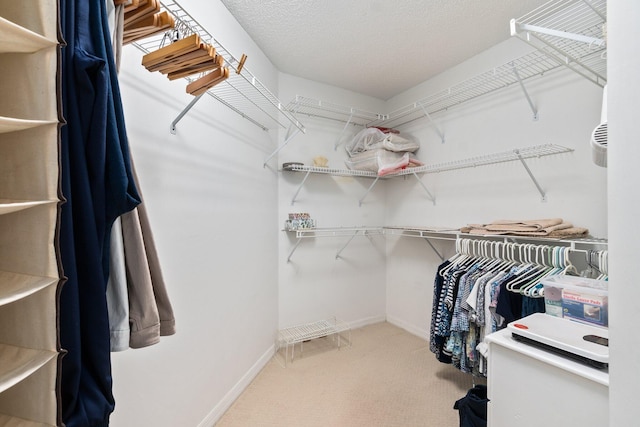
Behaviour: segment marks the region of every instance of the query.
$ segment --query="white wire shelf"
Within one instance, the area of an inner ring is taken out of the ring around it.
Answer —
[[[348,237],[346,242],[337,252],[334,259],[339,259],[341,254],[356,236],[363,236],[368,238],[373,244],[372,236],[379,235],[384,235],[384,229],[381,227],[371,227],[361,226],[363,227],[314,228],[291,230],[296,232],[297,241],[287,257],[287,262],[290,262],[293,255],[303,239],[307,238],[330,237]]]
[[[297,238],[305,238],[328,237],[351,236],[358,233],[369,235],[380,235],[384,234],[384,229],[381,227],[369,227],[364,226],[360,227],[317,228],[309,229],[303,229],[295,230]]]
[[[432,240],[456,241],[462,239],[510,243],[531,242],[551,242],[557,245],[569,247],[573,252],[588,253],[588,250],[578,248],[583,246],[602,247],[608,244],[608,239],[592,237],[563,237],[532,236],[509,234],[489,234],[485,235],[464,233],[460,228],[450,227],[434,226],[364,226],[354,227],[328,227],[312,229],[296,230],[297,241],[293,247],[287,259],[288,263],[297,248],[304,238],[329,237],[351,237],[338,252],[335,259],[339,259],[339,255],[356,236],[361,235],[371,238],[373,235],[421,238],[425,240],[442,261],[445,258],[436,247],[432,244]]]
[[[354,125],[365,126],[373,122],[385,118],[380,114],[338,104],[297,95],[287,106],[286,109],[294,114],[299,114],[331,120],[346,123],[350,123]]]
[[[395,235],[405,237],[413,237],[434,239],[447,240],[456,240],[459,238],[487,240],[485,239],[508,241],[545,241],[563,243],[572,246],[579,245],[596,246],[608,244],[608,240],[603,238],[588,237],[570,238],[551,237],[541,236],[507,235],[487,234],[487,235],[463,233],[460,229],[445,227],[425,227],[403,226],[387,226],[382,227],[385,235]]]
[[[325,337],[330,337],[337,338],[337,347],[340,348],[342,343],[342,334],[347,333],[347,341],[350,346],[351,342],[350,327],[347,323],[334,317],[327,319],[283,329],[278,332],[278,336],[276,344],[276,352],[279,352],[283,347],[285,350],[285,366],[288,359],[293,362],[296,344],[300,344],[300,352],[302,355],[303,347],[303,343],[310,340]],[[289,359],[289,351],[291,352]]]
[[[163,0],[161,4],[162,8],[172,14],[176,21],[175,30],[136,41],[134,45],[145,53],[151,52],[171,42],[171,38],[177,31],[178,37],[183,38],[192,34],[198,34],[202,41],[215,47],[217,54],[223,56],[226,66],[230,68],[229,78],[205,92],[210,96],[243,117],[264,130],[294,126],[304,132],[304,126],[288,111],[284,108],[278,98],[253,75],[246,66],[240,67],[240,61],[235,57],[207,31],[175,0]],[[172,123],[173,132],[177,123],[201,97],[197,96]],[[185,78],[190,82],[195,78]]]
[[[436,164],[421,166],[404,170],[394,174],[394,176],[400,176],[415,173],[436,173],[463,169],[528,159],[573,152],[575,150],[555,144],[543,144],[539,145],[521,148],[485,155]]]
[[[367,126],[399,127],[425,117],[431,121],[430,116],[476,98],[519,83],[536,118],[537,112],[524,87],[523,82],[533,77],[542,75],[558,68],[566,67],[600,86],[606,85],[606,43],[604,37],[606,22],[606,0],[552,0],[520,18],[511,20],[511,33],[531,45],[536,50],[447,88],[388,113],[371,113],[355,108],[297,96],[295,100],[288,104],[287,109],[295,114],[299,113]],[[443,141],[445,135],[436,127]]]
[[[432,115],[479,97],[515,84],[520,84],[524,81],[533,77],[542,75],[550,71],[561,67],[563,63],[559,59],[544,52],[536,50],[454,85],[439,91],[389,113],[379,113],[369,112],[352,107],[339,105],[334,103],[298,96],[287,105],[287,109],[294,114],[301,114],[369,127],[374,126],[396,128],[425,117],[430,120]],[[445,136],[439,131],[442,140]],[[534,109],[534,117],[538,114]],[[528,95],[525,90],[525,95],[528,100]]]
[[[606,85],[606,48],[605,33],[607,0],[552,0],[521,17],[511,21],[511,34],[518,37],[550,57],[554,58],[560,63],[600,86]]]
[[[520,148],[507,151],[441,163],[407,168],[395,173],[380,177],[375,172],[355,170],[329,168],[301,165],[291,165],[286,171],[305,172],[305,176],[294,194],[291,202],[292,206],[310,174],[319,174],[373,178],[374,181],[359,201],[360,206],[369,193],[380,179],[388,179],[401,176],[413,175],[418,181],[427,194],[428,198],[435,204],[435,198],[417,175],[443,172],[515,161],[520,161],[545,202],[546,194],[531,171],[526,162],[527,159],[538,158],[554,155],[573,152],[573,149],[554,144],[544,144],[540,145]]]

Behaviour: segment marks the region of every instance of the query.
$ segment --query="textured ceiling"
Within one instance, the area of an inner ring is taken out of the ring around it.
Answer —
[[[293,75],[343,88],[385,100],[416,85],[510,37],[509,19],[521,17],[548,0],[274,0],[220,0],[280,71]]]

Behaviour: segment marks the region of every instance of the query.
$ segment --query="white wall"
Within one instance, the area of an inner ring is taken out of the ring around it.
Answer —
[[[435,206],[415,179],[389,181],[386,204],[386,224],[391,225],[446,226],[460,227],[472,223],[484,223],[499,219],[531,219],[560,217],[578,226],[588,228],[594,237],[607,237],[606,184],[606,170],[592,163],[589,143],[591,131],[600,121],[602,88],[571,72],[563,69],[525,81],[526,88],[538,110],[539,120],[535,121],[522,91],[517,85],[477,99],[437,114],[433,118],[445,135],[445,144],[425,120],[417,121],[404,131],[422,141],[418,157],[428,164],[458,160],[542,144],[552,143],[573,149],[572,153],[527,160],[528,165],[546,194],[546,202],[542,202],[540,193],[519,161],[426,175],[422,180],[436,200]],[[428,337],[433,277],[440,260],[423,239],[388,238],[387,277],[387,318],[421,336]],[[390,101],[398,106],[407,105],[411,99],[416,100],[498,66],[531,50],[529,46],[516,39],[511,39],[479,55]],[[453,243],[434,240],[438,251],[446,257],[453,254]]]
[[[354,238],[343,251],[339,259],[335,259],[337,253],[348,241],[349,237],[329,237],[305,239],[286,262],[296,242],[295,233],[281,231],[279,241],[279,323],[282,328],[335,316],[356,326],[385,319],[385,242],[382,236],[373,237],[371,241],[361,236]],[[289,212],[308,212],[317,222],[317,227],[381,226],[384,221],[385,183],[379,183],[375,191],[366,198],[360,207],[358,202],[372,183],[371,179],[311,174],[301,189],[293,206],[292,199],[304,177],[304,173],[284,172],[279,175],[278,228],[282,230]],[[342,143],[335,151],[334,146],[342,134],[345,124],[322,119],[299,116],[306,128],[306,133],[298,135],[280,151],[278,163],[294,161],[312,165],[314,156],[323,156],[329,159],[329,166],[344,169],[345,149]],[[370,111],[377,111],[385,104],[379,100],[281,73],[279,97],[286,104],[298,95],[359,108],[371,107]],[[348,139],[361,128],[349,126],[344,134],[343,141]]]
[[[609,169],[609,236],[611,278],[609,330],[610,334],[610,427],[638,425],[636,390],[640,380],[640,336],[637,332],[636,315],[640,298],[640,289],[637,285],[637,254],[640,249],[640,230],[632,225],[640,216],[640,200],[638,186],[640,179],[640,170],[637,163],[640,158],[640,145],[638,141],[638,113],[640,109],[640,63],[638,42],[640,31],[637,24],[640,19],[640,3],[621,0],[609,0],[608,6],[608,113],[610,142],[608,159]]]
[[[284,140],[286,131],[267,133],[205,96],[179,124],[177,136],[168,133],[169,124],[191,99],[180,82],[170,82],[161,75],[148,73],[140,64],[141,55],[133,46],[125,49],[121,80],[129,135],[177,319],[178,333],[149,348],[113,354],[115,409],[112,426],[211,426],[271,354],[276,329],[334,315],[357,326],[386,318],[418,335],[427,336],[433,279],[439,259],[422,239],[379,237],[354,239],[335,260],[336,252],[347,242],[346,238],[305,239],[287,262],[296,238],[281,230],[289,212],[309,212],[321,227],[399,225],[462,225],[502,218],[533,218],[561,216],[603,238],[607,233],[606,196],[606,171],[591,163],[588,140],[600,117],[601,89],[565,71],[525,83],[541,114],[536,123],[519,88],[511,88],[434,116],[447,136],[443,145],[426,122],[418,122],[404,130],[422,141],[419,157],[429,164],[546,143],[555,143],[575,149],[573,153],[528,161],[548,196],[545,204],[520,164],[512,163],[424,176],[423,181],[438,200],[434,206],[413,178],[379,182],[360,207],[358,202],[371,183],[370,179],[311,175],[292,206],[290,202],[304,175],[277,171],[282,162],[300,161],[310,165],[317,154],[328,158],[330,166],[343,168],[344,147],[333,148],[344,124],[300,116],[308,131],[295,137],[264,169],[261,163]],[[522,49],[517,40],[505,43],[387,102],[277,72],[219,2],[186,2],[182,4],[235,55],[249,54],[247,66],[286,104],[297,94],[377,112],[387,112],[509,60]],[[443,255],[449,256],[453,250],[449,242],[434,242]],[[348,128],[349,136],[359,129]]]
[[[276,172],[261,167],[264,159],[275,147],[277,139],[206,95],[178,124],[176,136],[169,133],[169,125],[193,98],[185,92],[185,80],[171,82],[163,75],[148,72],[141,65],[142,53],[132,46],[126,46],[120,76],[129,138],[154,232],[164,273],[177,321],[177,335],[165,337],[155,346],[113,354],[113,372],[116,407],[111,424],[116,427],[151,426],[211,426],[272,353],[278,319],[277,256],[278,235],[275,226],[278,208]],[[219,2],[186,2],[182,4],[235,56],[248,53],[247,67],[270,88],[277,90],[277,72]]]

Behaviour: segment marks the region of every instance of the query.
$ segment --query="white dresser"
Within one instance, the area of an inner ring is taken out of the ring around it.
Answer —
[[[608,427],[609,410],[608,403],[609,374],[607,370],[600,370],[532,346],[518,342],[512,338],[511,331],[505,329],[486,337],[489,347],[488,370],[488,427]]]

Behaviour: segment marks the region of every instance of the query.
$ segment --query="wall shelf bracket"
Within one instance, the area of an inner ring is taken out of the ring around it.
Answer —
[[[359,206],[362,206],[362,202],[371,191],[378,181],[379,180],[379,176],[376,176],[376,177],[374,181],[369,187],[365,193],[359,201]]]
[[[354,111],[355,110],[351,109],[351,112],[349,117],[345,123],[345,124],[334,145],[334,151],[337,151],[337,147],[339,146],[343,136],[347,128],[351,123],[353,117]]]
[[[303,240],[299,238],[290,252],[287,258],[287,263],[289,263],[291,259],[291,258],[296,250],[298,246],[299,246],[302,241]]]
[[[354,238],[358,235],[359,231],[355,231],[350,237],[346,243],[340,248],[336,254],[335,258],[336,260],[340,258],[340,255],[343,251],[351,242]]]
[[[291,204],[292,205],[294,205],[296,199],[301,189],[305,183],[309,176],[311,172],[311,170],[308,170],[305,175],[305,176],[297,189],[292,199]]]
[[[412,171],[412,174],[425,191],[427,193],[429,200],[431,200],[434,206],[436,203],[435,198],[422,181],[415,171]]]
[[[444,257],[436,248],[432,243],[428,237],[424,237],[424,239],[427,243],[432,249],[442,262],[444,262]]]
[[[542,202],[546,202],[547,201],[545,192],[540,185],[528,166],[518,149],[517,148],[514,152],[520,161],[542,197]]]
[[[175,135],[176,133],[176,125],[201,98],[204,94],[204,93],[195,97],[183,110],[172,122],[170,126],[170,132]]]
[[[281,150],[301,131],[298,127],[292,134],[288,135],[283,143],[272,153],[266,158],[263,164],[263,167],[266,167],[267,163]],[[288,129],[291,130],[291,127]]]
[[[445,143],[445,138],[444,134],[433,119],[432,119],[430,115],[424,106],[420,103],[418,103],[424,114],[427,118],[440,138],[442,143]]]
[[[513,72],[521,88],[530,107],[533,113],[533,120],[536,121],[538,120],[538,112],[526,89],[518,71],[517,67],[513,64]]]

